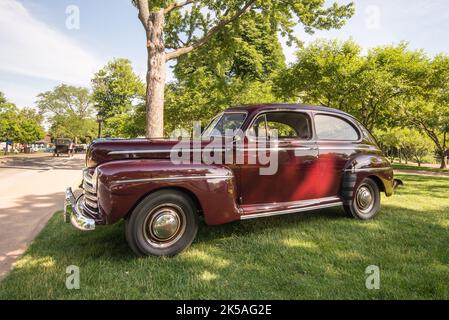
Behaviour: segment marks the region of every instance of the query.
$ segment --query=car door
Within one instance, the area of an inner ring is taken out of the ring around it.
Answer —
[[[311,116],[307,112],[287,111],[271,111],[258,114],[248,128],[243,148],[244,163],[240,165],[239,193],[240,201],[244,211],[254,211],[283,204],[296,202],[316,198],[312,185],[313,176],[319,173],[317,167],[318,153],[313,135]],[[272,167],[277,170],[266,170]],[[266,159],[271,160],[268,165]]]
[[[323,113],[318,113],[314,115],[315,128],[317,140],[317,145],[319,150],[320,184],[320,189],[317,191],[320,197],[339,197],[341,186],[344,170],[353,155],[361,151],[359,142],[361,135],[357,128],[347,119],[336,115]]]

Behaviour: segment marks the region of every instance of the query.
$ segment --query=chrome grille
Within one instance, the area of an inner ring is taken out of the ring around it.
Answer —
[[[97,203],[92,201],[88,198],[85,198],[84,200],[86,205],[90,207],[91,208],[98,209],[98,207]]]
[[[87,172],[89,171],[85,170],[83,176],[83,188],[84,200],[82,206],[84,210],[87,214],[91,215],[95,215],[98,214],[98,206],[97,191],[94,187],[92,183],[92,176]]]

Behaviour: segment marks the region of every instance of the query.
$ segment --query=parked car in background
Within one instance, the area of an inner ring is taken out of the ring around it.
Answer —
[[[230,162],[219,164],[203,161],[199,163],[173,163],[173,148],[179,145],[179,140],[104,140],[94,142],[88,149],[83,177],[83,195],[76,200],[70,187],[66,191],[65,218],[80,230],[94,230],[96,225],[111,225],[124,218],[126,222],[126,238],[132,250],[139,255],[171,256],[179,253],[191,244],[197,234],[199,217],[203,217],[207,225],[218,225],[234,221],[273,216],[333,207],[342,206],[349,217],[364,220],[373,218],[380,210],[381,191],[391,197],[394,187],[393,169],[368,130],[351,115],[335,109],[298,105],[255,105],[229,109],[216,117],[204,131],[197,147],[194,140],[188,142],[188,160],[199,154],[210,153],[219,158],[230,152],[233,156]],[[256,157],[260,152],[277,155],[277,169],[272,175],[264,175],[260,172],[268,165]],[[218,139],[226,146],[211,149],[209,141]],[[242,157],[243,163],[236,162],[238,152]],[[228,135],[226,129],[241,133]]]
[[[75,147],[75,153],[82,153],[87,151],[87,144],[76,144]]]
[[[55,147],[53,152],[53,156],[55,156],[59,157],[60,154],[66,154],[70,157],[73,156],[74,150],[74,144],[72,140],[70,139],[63,138],[59,138],[54,140],[54,143]]]

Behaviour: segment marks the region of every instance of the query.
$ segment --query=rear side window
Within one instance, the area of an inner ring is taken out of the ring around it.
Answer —
[[[316,132],[318,139],[323,140],[353,141],[357,141],[359,138],[359,134],[355,128],[349,122],[338,117],[327,115],[319,114],[314,116],[315,122]]]

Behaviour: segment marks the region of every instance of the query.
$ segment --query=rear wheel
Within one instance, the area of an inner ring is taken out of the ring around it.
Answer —
[[[344,206],[346,213],[351,217],[363,220],[367,220],[372,218],[377,215],[380,209],[380,194],[379,189],[375,181],[369,178],[366,178],[359,184],[357,188],[353,193],[352,199],[346,202]]]
[[[138,255],[171,256],[178,254],[190,246],[196,236],[198,228],[198,218],[195,206],[189,197],[183,193],[175,190],[163,190],[154,193],[145,198],[133,211],[131,215],[126,222],[126,238],[131,249]]]

